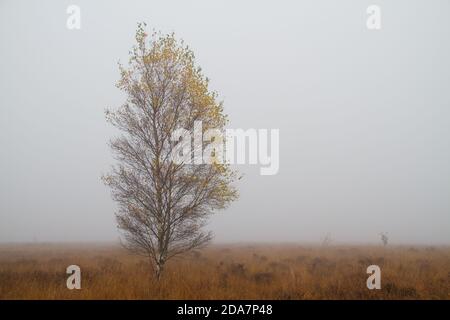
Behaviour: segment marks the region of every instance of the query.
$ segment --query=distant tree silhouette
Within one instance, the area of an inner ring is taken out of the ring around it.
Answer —
[[[381,240],[384,246],[387,246],[388,244],[388,239],[389,241],[388,234],[387,232],[382,232],[384,233],[380,233]]]

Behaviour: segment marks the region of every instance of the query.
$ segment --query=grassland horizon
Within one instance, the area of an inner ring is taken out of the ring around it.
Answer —
[[[0,299],[444,299],[449,300],[450,256],[450,245],[390,245],[386,246],[345,244],[324,245],[285,243],[270,244],[252,243],[214,244],[201,250],[194,251],[169,261],[160,282],[154,279],[149,260],[143,257],[132,255],[118,244],[102,242],[80,243],[19,243],[0,244]],[[70,265],[77,265],[81,267],[82,290],[69,290],[66,286],[66,268]],[[381,270],[381,290],[369,290],[366,285],[367,277],[366,268],[370,265],[378,265]]]

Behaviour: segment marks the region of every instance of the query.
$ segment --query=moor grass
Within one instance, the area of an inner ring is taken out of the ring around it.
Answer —
[[[0,299],[446,299],[450,299],[450,247],[370,246],[306,246],[290,244],[284,245],[214,245],[170,261],[160,282],[154,280],[149,262],[145,258],[132,255],[119,246],[106,244],[4,244],[0,246]],[[68,290],[66,286],[66,267],[73,264],[81,266],[82,290]],[[374,264],[381,268],[381,290],[370,290],[366,288],[367,267]]]

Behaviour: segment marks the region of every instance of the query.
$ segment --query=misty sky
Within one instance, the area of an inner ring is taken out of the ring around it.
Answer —
[[[378,232],[388,232],[392,243],[450,243],[450,4],[449,0],[419,1],[343,0],[273,1],[202,0],[182,1],[36,1],[0,0],[0,241],[116,241],[119,235],[114,218],[115,205],[99,177],[115,163],[106,142],[116,133],[104,120],[104,108],[120,106],[126,97],[114,86],[119,77],[117,61],[127,62],[128,52],[133,43],[137,22],[145,20],[150,28],[171,32],[184,39],[194,51],[198,62],[223,100],[230,119],[230,128],[280,128],[280,170],[276,176],[259,176],[259,166],[237,166],[246,175],[238,184],[241,196],[230,208],[213,216],[208,227],[215,233],[217,242],[242,241],[319,241],[329,232],[335,242],[379,242]],[[382,9],[382,30],[375,31],[366,29],[366,7],[377,3]],[[66,9],[71,3],[81,7],[81,30],[68,30]]]

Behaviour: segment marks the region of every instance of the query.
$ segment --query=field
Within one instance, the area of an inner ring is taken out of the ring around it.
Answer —
[[[148,262],[144,258],[131,255],[119,246],[108,244],[37,244],[9,245],[0,245],[0,299],[449,299],[450,257],[450,247],[413,247],[339,246],[263,245],[215,245],[170,261],[160,282],[153,279]],[[73,264],[80,266],[82,274],[82,290],[67,290],[66,285],[66,267]],[[366,286],[366,267],[373,264],[381,268],[381,290],[369,290]]]

